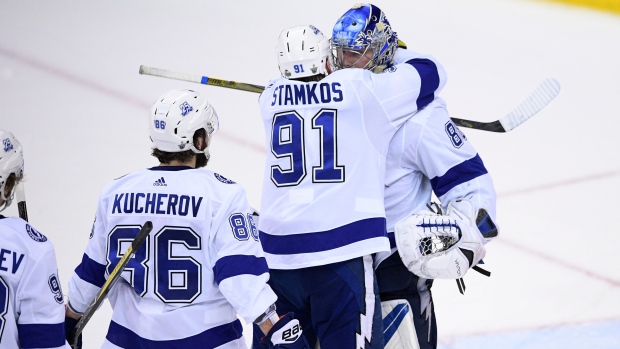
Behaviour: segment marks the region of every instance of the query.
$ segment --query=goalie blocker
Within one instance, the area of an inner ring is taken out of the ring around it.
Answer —
[[[469,268],[475,267],[482,259],[486,252],[484,246],[490,239],[498,236],[498,229],[486,211],[482,209],[475,213],[472,203],[464,199],[452,201],[449,205],[445,216],[431,211],[424,211],[407,217],[398,222],[395,227],[395,239],[401,259],[408,270],[420,277],[428,279],[459,279],[463,277]]]

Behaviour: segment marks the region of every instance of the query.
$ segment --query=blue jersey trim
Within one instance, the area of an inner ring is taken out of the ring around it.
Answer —
[[[105,277],[105,272],[106,266],[98,263],[90,258],[87,254],[83,254],[82,262],[78,266],[75,270],[76,274],[83,280],[100,288],[103,286],[106,280]]]
[[[129,329],[122,326],[113,321],[110,324],[106,339],[112,343],[122,348],[145,349],[178,349],[197,348],[212,349],[242,337],[243,327],[238,319],[233,322],[211,328],[194,336],[178,339],[157,341],[144,338],[135,333]]]
[[[390,249],[398,247],[396,245],[395,235],[394,232],[388,232],[387,235],[388,238],[390,243]]]
[[[439,86],[440,82],[440,78],[436,64],[432,61],[428,59],[416,58],[418,59],[411,59],[405,63],[412,65],[419,73],[421,80],[420,94],[416,102],[418,110],[421,110],[435,99],[435,92]]]
[[[320,252],[335,249],[368,239],[386,236],[386,219],[382,217],[378,218],[371,218],[358,221],[327,231],[280,236],[272,235],[260,230],[260,238],[264,251],[271,254],[281,255],[285,255]]]
[[[222,280],[239,275],[246,274],[254,275],[258,276],[269,272],[268,266],[265,257],[258,257],[250,255],[231,255],[220,258],[215,264],[213,269],[215,281],[219,285]]]
[[[488,173],[481,159],[477,153],[476,156],[457,165],[448,170],[443,176],[434,177],[431,181],[431,185],[437,197],[440,197],[456,186]]]
[[[1,215],[0,214],[0,219],[2,219],[7,218],[5,216]]]
[[[154,166],[156,167],[149,168],[149,170],[154,171],[179,171],[183,170],[194,169],[193,167],[187,166]]]
[[[17,324],[18,333],[19,335],[20,347],[25,349],[30,348],[45,348],[60,347],[65,344],[65,334],[64,323],[57,324]]]

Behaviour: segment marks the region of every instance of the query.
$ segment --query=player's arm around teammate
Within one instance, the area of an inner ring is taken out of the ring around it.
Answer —
[[[271,271],[270,284],[279,296],[278,307],[295,311],[312,345],[318,340],[324,348],[383,347],[380,310],[372,264],[374,253],[389,249],[389,242],[386,236],[383,197],[385,158],[389,141],[400,125],[434,98],[435,89],[440,88],[437,68],[432,80],[411,61],[376,75],[389,62],[397,47],[397,39],[383,13],[367,7],[360,11],[367,11],[354,28],[351,22],[337,24],[332,37],[336,71],[327,76],[326,65],[330,52],[329,40],[314,26],[302,26],[285,29],[278,40],[277,51],[281,77],[271,81],[259,99],[266,134],[267,159],[261,211],[260,235]],[[366,36],[381,38],[382,44],[372,45]],[[340,293],[328,291],[337,288]],[[341,309],[335,315],[333,309]]]
[[[495,194],[492,180],[475,149],[450,120],[445,104],[442,99],[437,99],[402,126],[391,141],[387,160],[385,200],[387,227],[393,254],[384,256],[377,269],[377,274],[385,323],[389,325],[384,329],[387,348],[414,348],[429,349],[437,347],[437,326],[431,289],[435,277],[408,269],[401,259],[401,253],[407,255],[417,244],[406,247],[400,246],[397,253],[394,232],[396,223],[424,212],[428,216],[417,216],[428,223],[432,221],[447,222],[454,218],[448,208],[451,203],[472,203],[468,215],[480,212],[488,212],[489,222],[494,225],[495,213]],[[429,211],[426,205],[431,201],[433,192],[437,193],[447,216],[439,216]],[[474,246],[482,247],[482,233],[477,233],[479,238],[474,234],[467,235],[478,242]],[[466,237],[450,251],[466,248]],[[470,267],[469,261],[460,265],[461,277]],[[481,228],[488,237],[490,230]],[[450,223],[464,225],[464,221]],[[471,223],[467,223],[462,229],[467,229]],[[469,219],[476,221],[477,215]],[[422,223],[415,220],[414,225]]]
[[[354,67],[368,69],[378,72],[388,72],[396,70],[404,64],[415,68],[424,84],[410,118],[398,130],[391,142],[387,156],[385,203],[388,233],[393,253],[396,249],[393,225],[410,214],[425,210],[434,189],[440,196],[446,210],[450,205],[449,215],[465,219],[459,222],[467,234],[452,251],[458,255],[459,248],[468,249],[467,255],[471,255],[472,263],[462,263],[460,270],[463,274],[481,258],[482,234],[473,233],[475,229],[468,229],[477,218],[472,216],[485,207],[490,211],[485,222],[495,226],[491,218],[495,211],[495,196],[492,183],[479,157],[450,119],[442,101],[436,98],[447,79],[442,66],[431,56],[399,48],[393,57],[376,55],[376,49],[382,47],[381,42],[370,36],[355,36],[356,29],[383,13],[375,6],[367,3],[355,6],[341,17],[335,27],[332,42],[333,62],[336,67]],[[378,256],[379,265],[377,275],[381,296],[384,321],[384,339],[388,348],[436,348],[436,328],[430,288],[432,280],[420,278],[405,267],[398,253],[393,254],[380,252]],[[464,207],[472,201],[472,207]],[[468,212],[468,220],[463,212]],[[460,262],[471,262],[465,259]]]

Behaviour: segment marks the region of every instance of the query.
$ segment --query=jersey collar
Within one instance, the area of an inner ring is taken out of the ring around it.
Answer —
[[[177,171],[195,169],[189,166],[157,166],[155,167],[149,168],[149,170],[154,171]]]

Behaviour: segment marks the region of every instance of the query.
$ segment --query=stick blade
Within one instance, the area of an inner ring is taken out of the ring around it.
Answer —
[[[506,132],[515,128],[526,121],[541,110],[547,105],[559,94],[561,87],[558,81],[553,78],[547,78],[519,105],[513,110],[501,119],[499,120]]]

